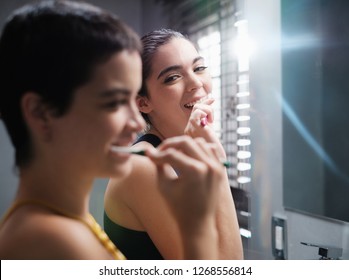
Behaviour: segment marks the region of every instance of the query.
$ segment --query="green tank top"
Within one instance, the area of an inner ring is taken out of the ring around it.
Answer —
[[[131,260],[162,260],[163,258],[160,253],[157,249],[147,233],[148,232],[142,231],[132,230],[119,225],[113,222],[104,211],[104,230],[107,234],[112,242],[117,245],[119,250],[125,255],[126,259]]]

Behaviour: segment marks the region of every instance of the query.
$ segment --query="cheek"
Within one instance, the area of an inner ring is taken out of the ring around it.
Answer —
[[[175,85],[168,89],[167,88],[165,93],[161,96],[161,103],[158,104],[159,107],[164,107],[163,110],[169,110],[171,111],[178,110],[178,107],[180,107],[181,100],[185,93],[184,87],[178,84],[179,85]]]
[[[211,93],[212,91],[212,81],[211,76],[207,74],[204,78],[203,81],[204,87],[207,92],[207,93]]]
[[[158,110],[164,107],[174,106],[172,105],[177,102],[177,98],[178,100],[180,95],[179,92],[180,92],[177,85],[173,85],[170,87],[162,87],[160,86],[156,88],[153,88],[152,91],[149,91],[149,99],[153,106],[155,110]]]
[[[113,117],[104,118],[96,119],[87,126],[86,126],[80,131],[80,135],[76,135],[77,139],[80,139],[78,145],[81,145],[81,149],[88,150],[90,154],[95,153],[95,157],[97,158],[101,151],[105,151],[106,147],[111,143],[119,138],[121,134],[120,124],[117,119],[111,118]]]
[[[124,125],[126,121],[125,114],[113,114],[102,120],[97,124],[98,128],[99,131],[100,129],[100,133],[105,135],[106,136],[114,136],[120,134]]]
[[[103,117],[91,119],[90,120],[86,125],[82,127],[80,132],[81,134],[79,138],[82,139],[88,139],[89,142],[95,142],[104,141],[108,138],[112,137],[117,134],[119,133],[119,129],[120,125],[118,122],[118,119],[111,116],[107,116],[109,117]]]

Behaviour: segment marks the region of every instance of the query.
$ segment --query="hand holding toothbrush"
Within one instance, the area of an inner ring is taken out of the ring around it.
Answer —
[[[213,126],[214,118],[214,114],[212,105],[214,101],[214,99],[210,97],[194,105],[188,122],[186,127],[184,131],[185,135],[187,135],[193,138],[201,137],[205,139],[209,143],[213,143],[218,145],[221,159],[226,159],[226,154],[214,130]]]
[[[217,149],[214,145],[208,144],[204,139],[200,138],[194,139],[187,136],[181,136],[167,139],[159,146],[158,150],[148,150],[147,155],[156,165],[158,169],[158,174],[159,190],[166,200],[173,214],[178,222],[182,235],[187,258],[195,259],[199,250],[200,254],[204,253],[204,258],[211,259],[217,258],[218,250],[216,220],[216,208],[222,183],[225,179],[225,170],[222,166]],[[173,176],[173,169],[176,170],[177,176]],[[197,247],[195,244],[202,241],[201,245]]]

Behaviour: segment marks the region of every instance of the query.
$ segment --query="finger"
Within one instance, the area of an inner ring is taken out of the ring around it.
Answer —
[[[204,100],[201,102],[199,103],[201,104],[205,104],[210,105],[214,103],[215,99],[211,97],[208,97],[208,98]]]
[[[189,120],[190,124],[191,124],[195,127],[205,127],[207,124],[208,126],[208,118],[211,116],[205,111],[197,108],[196,110],[191,113]]]
[[[214,160],[215,161],[219,164],[221,165],[221,161],[224,160],[219,155],[218,148],[217,144],[213,143],[209,143],[203,139],[201,138],[197,138],[195,139],[198,145],[202,148],[202,152],[206,154],[209,158],[208,160],[210,161]]]
[[[165,151],[168,149],[172,149],[179,150],[190,157],[197,159],[200,159],[201,150],[193,138],[186,136],[179,136],[177,137],[169,138],[162,142],[162,144],[157,148],[161,151]]]
[[[154,163],[156,164],[158,171],[159,180],[163,182],[168,182],[176,180],[178,177],[176,173],[175,173],[173,169],[169,164],[155,160]]]
[[[193,138],[186,136],[178,136],[180,137],[175,137],[167,139],[159,146],[159,150],[164,151],[168,149],[174,149],[179,150],[186,155],[190,157],[200,161],[204,161],[205,160],[204,155],[202,148],[202,147],[197,144],[197,138]],[[204,141],[206,140],[201,140]]]
[[[147,142],[143,141],[139,142],[132,146],[140,150],[145,150],[143,151],[147,154],[148,152],[155,151],[156,149],[153,145]]]
[[[204,127],[208,125],[207,116],[206,114],[202,114],[198,117],[193,117],[192,119],[191,117],[189,121],[191,125],[192,125],[196,128],[200,127]]]
[[[205,114],[206,114],[207,119],[209,123],[213,123],[214,119],[214,111],[212,106],[206,104],[198,103],[199,104],[195,104],[193,108],[192,114],[195,114],[197,111],[201,113],[201,115],[203,111],[204,113]]]
[[[164,166],[167,164],[171,165],[176,172],[179,177],[186,176],[192,177],[196,173],[200,170],[204,170],[204,166],[202,161],[196,159],[184,153],[180,150],[172,148],[168,148],[153,154],[152,152],[148,157],[158,166]],[[167,175],[162,171],[163,178],[172,179],[167,173]]]
[[[200,122],[200,126],[205,127],[207,125],[208,125],[207,117],[205,117],[201,119]]]

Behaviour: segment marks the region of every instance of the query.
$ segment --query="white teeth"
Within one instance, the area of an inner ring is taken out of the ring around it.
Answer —
[[[209,96],[208,94],[207,96],[205,96],[202,98],[194,102],[191,102],[184,105],[185,107],[189,108],[193,107],[196,103],[201,103],[210,97]]]

